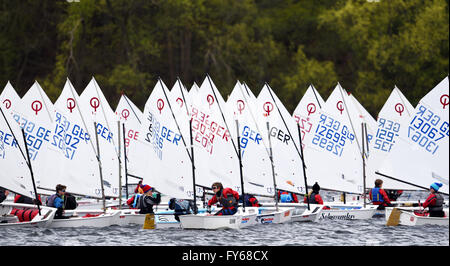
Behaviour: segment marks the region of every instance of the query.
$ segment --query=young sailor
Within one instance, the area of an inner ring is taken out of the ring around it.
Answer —
[[[435,182],[435,183],[431,184],[430,187],[430,194],[426,200],[423,204],[424,209],[428,207],[429,209],[429,217],[445,217],[445,212],[444,214],[443,207],[444,199],[442,195],[438,193],[439,188],[444,184]]]
[[[324,205],[323,200],[320,194],[319,195],[320,187],[319,185],[316,181],[314,185],[313,185],[311,194],[309,196],[309,203],[312,204],[317,204]],[[305,196],[304,201],[304,203],[307,203],[307,199]]]
[[[64,210],[64,198],[66,186],[59,184],[56,187],[56,193],[51,196],[47,199],[46,206],[51,207],[57,208],[54,219],[58,219],[69,218],[63,216]]]
[[[261,206],[255,196],[251,194],[245,194],[243,197],[241,194],[239,201],[241,203],[246,204],[243,206],[250,207],[259,207]]]
[[[380,179],[376,179],[375,182],[375,188],[374,188],[369,191],[369,197],[372,202],[372,204],[377,205],[379,205],[378,210],[383,210],[388,206],[393,206],[390,201],[388,196],[386,193],[382,188],[383,181]]]
[[[140,209],[139,213],[141,214],[154,213],[153,210],[153,206],[159,204],[161,200],[161,196],[160,193],[156,192],[154,188],[148,185],[143,185],[141,184],[139,185],[143,192],[143,194],[139,194],[139,193],[135,195],[128,200],[127,199],[127,204],[132,208]]]
[[[222,205],[222,209],[213,215],[232,215],[236,213],[238,209],[239,194],[235,191],[230,188],[223,188],[223,185],[219,182],[217,182],[212,185],[212,189],[215,194],[208,202],[208,213],[212,212],[211,211],[211,205],[212,205],[218,202]]]
[[[174,210],[174,216],[177,221],[181,221],[179,219],[179,215],[190,214],[191,214],[191,211],[196,213],[197,208],[194,203],[193,200],[189,200],[181,199],[171,198],[168,203],[169,209]]]

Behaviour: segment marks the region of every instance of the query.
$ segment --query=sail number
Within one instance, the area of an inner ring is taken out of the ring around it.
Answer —
[[[352,143],[354,139],[354,135],[350,133],[347,126],[342,124],[338,121],[324,114],[321,114],[319,122],[316,128],[314,137],[312,140],[312,144],[316,145],[323,149],[328,151],[337,156],[342,156],[343,149],[346,143],[347,138]]]
[[[415,142],[420,146],[430,153],[435,154],[439,148],[438,141],[444,138],[449,136],[449,123],[446,121],[442,121],[440,117],[432,112],[430,109],[422,105],[418,106],[418,111],[411,121],[408,128],[408,138]]]
[[[396,122],[387,119],[381,118],[379,118],[378,123],[378,129],[375,137],[375,141],[374,148],[385,152],[390,152],[391,149],[395,142],[394,138],[399,135],[398,133],[400,129],[400,124]]]

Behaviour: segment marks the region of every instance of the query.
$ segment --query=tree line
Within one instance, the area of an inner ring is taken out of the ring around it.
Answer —
[[[199,86],[208,73],[226,100],[237,80],[245,81],[257,96],[265,81],[269,83],[291,114],[309,85],[313,84],[323,98],[327,98],[338,82],[356,97],[375,119],[395,84],[414,105],[449,73],[449,15],[448,0],[177,0],[58,0],[24,0],[18,1],[0,0],[0,86],[5,86],[8,79],[22,97],[36,79],[54,102],[58,98],[67,77],[80,94],[94,75],[112,107],[116,106],[122,91],[142,109],[159,76],[171,88],[178,76],[189,89],[195,81]]]

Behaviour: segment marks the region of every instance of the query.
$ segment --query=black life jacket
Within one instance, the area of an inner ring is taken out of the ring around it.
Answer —
[[[431,206],[429,206],[429,211],[432,212],[443,211],[443,207],[444,199],[442,195],[437,193],[435,195],[436,200],[435,205]]]
[[[65,209],[70,210],[76,209],[78,205],[77,201],[76,203],[76,198],[72,195],[66,194],[64,200],[65,198]]]
[[[234,196],[231,194],[226,195],[226,198],[223,197],[222,192],[223,191],[220,191],[220,195],[219,200],[220,204],[225,208],[229,208],[237,205],[237,202]]]
[[[313,192],[312,192],[309,198],[309,203],[312,204],[318,204],[318,203],[315,198],[315,196],[319,193]]]

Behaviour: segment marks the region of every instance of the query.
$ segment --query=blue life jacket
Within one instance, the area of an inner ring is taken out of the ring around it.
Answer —
[[[141,195],[142,194],[137,194],[134,196],[134,200],[132,206],[134,208],[136,208],[138,201]]]
[[[384,200],[383,196],[380,192],[380,188],[373,188],[372,191],[372,202],[380,203],[384,202]]]
[[[280,201],[284,203],[286,203],[293,202],[293,198],[291,194],[292,193],[284,192],[282,193],[281,193],[280,197]]]

